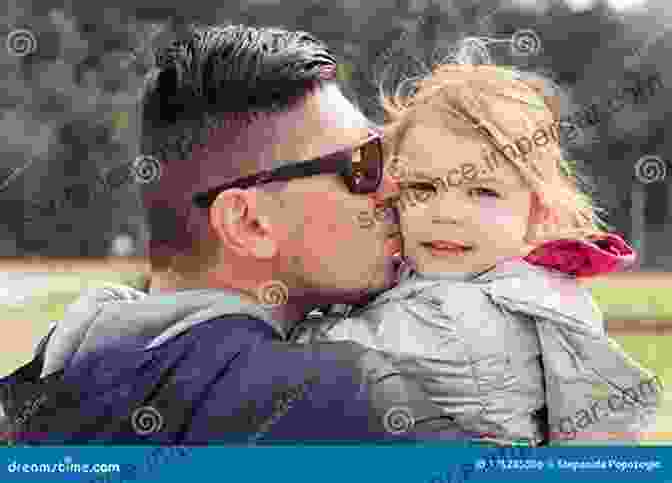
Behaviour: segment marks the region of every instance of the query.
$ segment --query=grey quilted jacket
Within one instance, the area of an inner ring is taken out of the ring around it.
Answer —
[[[420,381],[430,397],[467,430],[484,439],[505,444],[524,441],[528,444],[600,441],[624,442],[638,440],[642,431],[651,429],[661,396],[661,384],[658,378],[635,362],[606,334],[602,316],[589,291],[578,283],[574,277],[517,259],[480,274],[422,275],[407,269],[397,287],[381,295],[366,307],[341,315],[329,315],[321,319],[305,321],[299,339],[352,340],[392,355],[401,372]]]

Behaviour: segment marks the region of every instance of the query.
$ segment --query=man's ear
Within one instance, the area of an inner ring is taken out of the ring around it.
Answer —
[[[271,224],[267,217],[260,212],[260,204],[259,193],[254,190],[231,189],[221,193],[210,208],[210,227],[215,233],[221,244],[241,257],[252,257],[260,259],[269,259],[275,257],[278,251],[278,244]]]
[[[532,192],[531,196],[530,211],[528,219],[528,227],[525,239],[528,243],[533,243],[540,238],[543,238],[543,233],[546,229],[551,228],[553,224],[557,222],[557,216],[553,209],[547,205],[547,204],[536,192]]]

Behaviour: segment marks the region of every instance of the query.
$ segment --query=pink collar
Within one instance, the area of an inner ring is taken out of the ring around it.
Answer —
[[[590,241],[572,240],[565,239],[549,241],[536,248],[523,259],[529,263],[556,270],[579,277],[588,277],[610,273],[631,267],[635,263],[637,256],[635,252],[620,236],[613,234],[607,234],[601,238],[596,238]]]

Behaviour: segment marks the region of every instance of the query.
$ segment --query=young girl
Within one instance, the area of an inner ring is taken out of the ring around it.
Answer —
[[[301,339],[353,340],[391,355],[403,373],[419,379],[430,396],[466,430],[487,441],[505,444],[522,441],[532,446],[556,441],[617,440],[621,442],[639,439],[642,430],[651,426],[660,394],[660,381],[632,360],[606,334],[601,313],[577,279],[615,271],[634,263],[635,253],[620,237],[603,232],[589,199],[579,191],[571,166],[563,159],[558,132],[559,113],[554,99],[545,95],[545,86],[538,77],[526,79],[513,69],[487,65],[443,65],[421,82],[412,97],[386,99],[383,104],[393,120],[390,126],[393,160],[401,191],[398,204],[406,264],[399,285],[365,307],[304,324]]]

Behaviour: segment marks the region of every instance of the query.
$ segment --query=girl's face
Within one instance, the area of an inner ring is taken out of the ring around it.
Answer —
[[[399,146],[399,160],[404,166],[406,173],[400,180],[401,198],[399,202],[400,224],[404,241],[404,254],[408,262],[421,273],[480,272],[490,268],[506,258],[526,255],[532,248],[526,241],[530,223],[533,195],[513,166],[500,155],[498,165],[491,169],[493,163],[487,164],[484,153],[492,153],[493,147],[476,134],[457,134],[441,125],[441,121],[425,117],[421,123],[416,123],[408,129]]]

